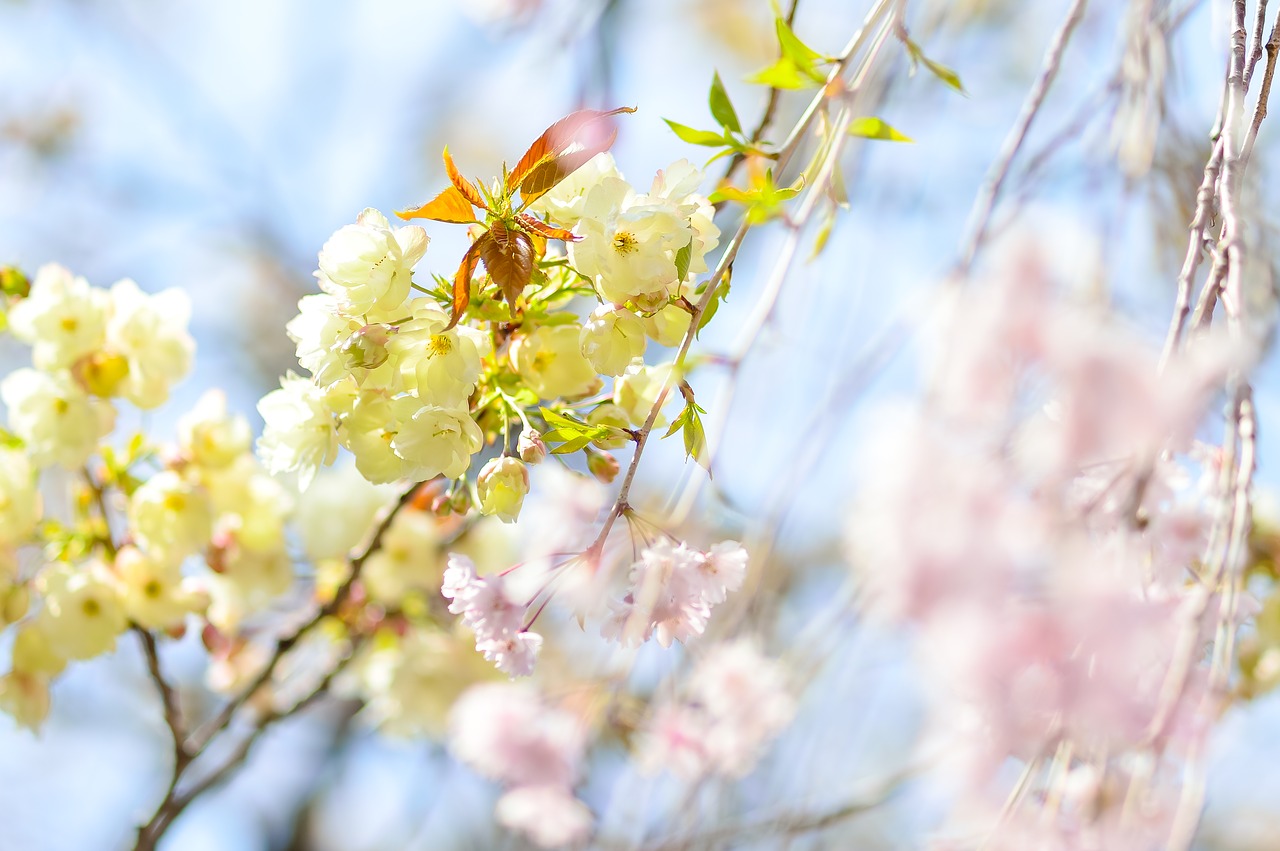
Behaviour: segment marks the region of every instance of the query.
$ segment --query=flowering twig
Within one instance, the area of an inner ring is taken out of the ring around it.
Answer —
[[[881,27],[855,78],[851,83],[835,122],[829,132],[831,141],[813,179],[808,182],[807,195],[794,214],[788,215],[786,237],[777,254],[760,296],[727,355],[718,362],[728,370],[728,378],[716,401],[714,419],[707,431],[705,465],[709,470],[713,468],[728,425],[742,365],[758,341],[764,329],[773,317],[780,302],[783,286],[795,260],[801,239],[834,176],[836,166],[847,139],[846,131],[853,117],[856,98],[863,94],[865,78],[891,32],[891,21],[886,21]],[[691,512],[701,487],[708,479],[695,475],[690,477],[670,515],[673,523],[683,522]]]
[[[628,498],[645,447],[666,399],[677,380],[706,310],[714,298],[719,284],[733,263],[751,224],[745,217],[722,254],[693,312],[689,328],[682,341],[675,360],[677,367],[667,375],[642,427],[637,431],[635,449],[614,503],[602,524],[601,530],[586,552],[593,558],[598,558],[616,520],[629,509]],[[793,127],[777,156],[774,169],[780,174],[790,162],[831,90],[838,84],[851,61],[868,37],[870,28],[894,6],[899,5],[904,0],[878,0],[835,62],[823,86]]]

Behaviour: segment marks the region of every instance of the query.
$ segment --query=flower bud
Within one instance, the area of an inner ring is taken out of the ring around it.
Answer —
[[[521,433],[517,442],[517,452],[522,460],[530,464],[537,464],[544,460],[548,451],[540,433],[535,430],[526,427]]]
[[[344,367],[349,371],[360,369],[375,369],[387,361],[389,357],[387,345],[390,336],[385,326],[380,324],[366,324],[350,336],[341,346]]]
[[[587,459],[588,469],[597,480],[605,484],[611,483],[617,476],[620,470],[620,464],[611,453],[588,450]]]
[[[8,296],[27,297],[30,292],[30,280],[19,268],[11,266],[0,268],[0,292]]]
[[[514,522],[518,517],[525,495],[529,490],[528,471],[523,462],[509,455],[489,461],[480,472],[477,481],[477,487],[482,514],[496,516],[505,522]]]

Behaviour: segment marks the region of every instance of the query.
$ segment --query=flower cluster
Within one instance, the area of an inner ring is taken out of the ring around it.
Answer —
[[[97,288],[62,267],[50,264],[39,269],[27,296],[14,305],[8,317],[13,336],[31,345],[33,368],[15,370],[0,383],[0,394],[9,412],[9,425],[36,467],[56,464],[72,470],[84,463],[114,426],[115,409],[110,399],[123,398],[144,409],[156,408],[166,400],[171,386],[189,371],[194,345],[186,330],[190,309],[186,294],[174,289],[153,296],[143,293],[132,280],[120,280],[108,290]]]
[[[764,747],[790,723],[797,709],[781,664],[762,655],[753,642],[741,639],[713,646],[688,675],[684,700],[659,702],[646,724],[639,747],[641,763],[652,770],[667,769],[692,781],[710,775],[741,777],[752,771]]]
[[[538,653],[542,645],[542,636],[528,630],[524,623],[527,603],[519,603],[511,599],[500,575],[478,577],[474,562],[464,555],[452,554],[445,572],[441,594],[450,601],[449,612],[461,615],[465,624],[475,632],[477,649],[500,669],[513,677],[531,674]]]
[[[922,658],[939,693],[939,721],[965,744],[973,789],[985,789],[1008,757],[1028,760],[1059,747],[1101,756],[1102,771],[1121,770],[1155,738],[1175,753],[1195,738],[1194,728],[1179,721],[1204,687],[1187,649],[1199,641],[1195,611],[1202,611],[1218,582],[1202,558],[1223,506],[1216,463],[1191,438],[1235,356],[1211,336],[1202,336],[1161,375],[1150,347],[1117,328],[1102,315],[1058,296],[1034,254],[1024,253],[985,290],[970,292],[955,316],[928,410],[889,416],[868,460],[868,487],[850,530],[851,547],[878,612],[912,623]]]
[[[413,268],[428,247],[425,231],[417,226],[393,228],[380,212],[367,208],[354,223],[338,230],[321,250],[317,275],[323,294],[305,296],[287,330],[297,345],[298,363],[312,374],[310,380],[290,375],[258,404],[266,424],[258,451],[271,472],[296,471],[304,490],[320,467],[334,462],[339,444],[351,451],[360,472],[371,482],[388,482],[403,478],[426,480],[442,474],[453,479],[464,473],[483,444],[481,432],[465,406],[480,374],[484,338],[464,328],[449,328],[449,315],[431,298],[410,298]]]
[[[145,628],[181,631],[185,617],[208,606],[208,593],[181,573],[183,558],[208,544],[213,522],[206,498],[176,472],[160,472],[141,485],[126,470],[148,453],[136,438],[124,459],[111,452],[108,473],[129,486],[129,545],[116,549],[100,488],[93,481],[83,495],[90,506],[99,496],[97,526],[80,526],[44,517],[36,481],[44,467],[83,469],[115,426],[117,399],[144,409],[158,407],[190,367],[194,345],[186,330],[190,309],[185,295],[175,289],[149,296],[127,279],[102,290],[58,265],[46,265],[8,309],[12,334],[32,347],[32,367],[14,370],[0,384],[0,393],[8,410],[9,444],[0,454],[0,617],[4,626],[17,623],[10,672],[0,679],[0,703],[25,726],[37,727],[49,710],[49,683],[72,661],[92,658],[115,649],[116,639],[131,623]],[[45,542],[45,556],[33,571],[17,551],[21,546]],[[248,449],[247,428],[244,424],[242,449]]]
[[[473,687],[461,696],[450,713],[450,749],[457,758],[485,776],[501,782],[507,789],[496,805],[497,820],[508,828],[523,833],[541,847],[556,848],[578,843],[590,834],[592,819],[589,809],[573,795],[586,745],[585,731],[581,720],[572,713],[545,702],[530,686],[519,684],[490,684]]]
[[[605,637],[618,640],[625,646],[637,645],[654,637],[664,648],[676,641],[684,642],[703,633],[713,606],[724,601],[728,593],[741,587],[745,577],[748,559],[747,551],[737,542],[727,541],[714,545],[707,553],[695,550],[683,543],[675,544],[664,537],[645,549],[630,569],[630,588],[622,601],[611,605],[613,613],[603,629]]]
[[[563,227],[569,253],[559,257],[542,248],[518,302],[498,311],[505,292],[487,278],[465,283],[472,290],[463,315],[451,315],[448,292],[425,289],[413,281],[413,267],[423,256],[429,239],[421,226],[393,227],[379,211],[369,209],[334,234],[321,250],[316,276],[323,294],[305,296],[288,328],[307,378],[290,374],[258,406],[267,424],[258,451],[270,472],[296,471],[304,491],[318,468],[333,462],[340,445],[351,452],[361,473],[371,482],[463,477],[476,454],[500,435],[509,450],[513,425],[520,425],[522,446],[549,433],[568,444],[587,435],[591,454],[623,445],[626,428],[644,423],[663,386],[671,382],[671,370],[643,364],[648,338],[672,347],[688,332],[691,316],[685,292],[720,240],[708,200],[696,192],[702,175],[684,160],[657,175],[649,194],[639,194],[622,179],[608,153],[602,153],[530,204],[529,210],[546,216],[550,224],[540,225],[529,217],[491,225],[510,236],[516,227]],[[480,508],[512,522],[528,489],[528,473],[510,458],[489,464],[478,478]],[[587,420],[534,424],[547,404],[558,413],[601,390],[605,379],[616,379],[611,396],[587,411]],[[583,319],[571,298],[588,293],[601,303]],[[525,460],[535,464],[541,455],[521,449]]]

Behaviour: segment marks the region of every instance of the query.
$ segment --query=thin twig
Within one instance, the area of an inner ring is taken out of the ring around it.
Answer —
[[[1247,166],[1261,125],[1267,114],[1268,103],[1278,56],[1280,52],[1280,15],[1278,15],[1277,22],[1273,27],[1265,46],[1267,57],[1267,61],[1258,99],[1252,121],[1246,137],[1241,155],[1242,168]]]
[[[1209,222],[1222,162],[1223,144],[1220,137],[1214,144],[1210,157],[1205,167],[1202,182],[1197,192],[1196,208],[1190,227],[1190,234],[1183,264],[1178,277],[1175,307],[1159,364],[1159,371],[1163,373],[1179,343],[1190,312],[1190,298],[1194,279],[1203,255],[1206,232]]]
[[[1263,46],[1262,37],[1265,27],[1265,18],[1268,0],[1258,0],[1258,4],[1252,38],[1252,44],[1247,65],[1244,72],[1243,81],[1243,88],[1248,91],[1256,65],[1261,58]]]
[[[378,550],[387,531],[402,508],[411,501],[419,486],[415,483],[405,489],[396,502],[386,508],[364,542],[350,558],[348,576],[329,601],[318,609],[313,617],[290,633],[277,639],[273,653],[261,672],[244,688],[225,704],[218,714],[183,744],[189,759],[180,766],[176,766],[168,791],[149,822],[140,831],[135,851],[151,849],[179,814],[200,794],[226,776],[242,762],[265,727],[292,714],[317,699],[336,674],[337,669],[327,674],[315,692],[285,713],[269,712],[258,721],[254,730],[243,739],[231,756],[217,769],[183,792],[178,792],[179,784],[194,760],[220,732],[227,728],[237,711],[271,680],[285,655],[324,620],[336,614],[347,601],[367,559]]]
[[[735,839],[776,835],[793,836],[828,828],[868,812],[883,805],[896,794],[900,787],[918,771],[917,767],[913,766],[890,777],[878,786],[878,791],[869,796],[853,800],[829,810],[815,813],[787,813],[745,824],[728,825],[685,836],[669,838],[650,845],[642,846],[642,851],[674,851],[686,848],[711,848]]]
[[[993,211],[1014,160],[1018,154],[1060,68],[1065,49],[1087,6],[1087,0],[1073,0],[1067,14],[1053,37],[1039,73],[1023,105],[1019,115],[980,191],[971,213],[968,231],[960,257],[959,277],[967,275],[986,237]]]

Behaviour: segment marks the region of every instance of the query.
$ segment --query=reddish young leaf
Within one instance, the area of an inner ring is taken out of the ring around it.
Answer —
[[[510,192],[518,188],[525,204],[530,203],[597,154],[610,149],[617,133],[612,117],[621,113],[635,113],[635,107],[623,107],[609,111],[583,110],[572,113],[549,127],[529,148],[508,176],[507,187]]]
[[[490,277],[498,284],[513,312],[519,296],[532,277],[535,249],[529,235],[520,230],[509,228],[501,221],[495,221],[486,235],[475,243],[480,247],[480,256]]]
[[[413,210],[397,211],[396,216],[407,220],[422,218],[443,222],[458,223],[469,223],[476,220],[472,205],[464,195],[455,186],[450,186],[425,205]]]
[[[472,206],[487,210],[488,206],[482,195],[474,185],[459,172],[446,146],[443,153],[443,158],[447,175],[452,184],[458,191]]]
[[[579,240],[583,237],[576,236],[570,231],[549,225],[526,213],[520,213],[517,217],[520,223],[530,230],[547,239],[554,239],[568,242]]]
[[[470,246],[466,253],[455,275],[453,286],[453,297],[451,321],[445,330],[454,327],[461,318],[469,303],[470,297],[470,283],[483,249],[482,245],[488,237],[487,233]]]

